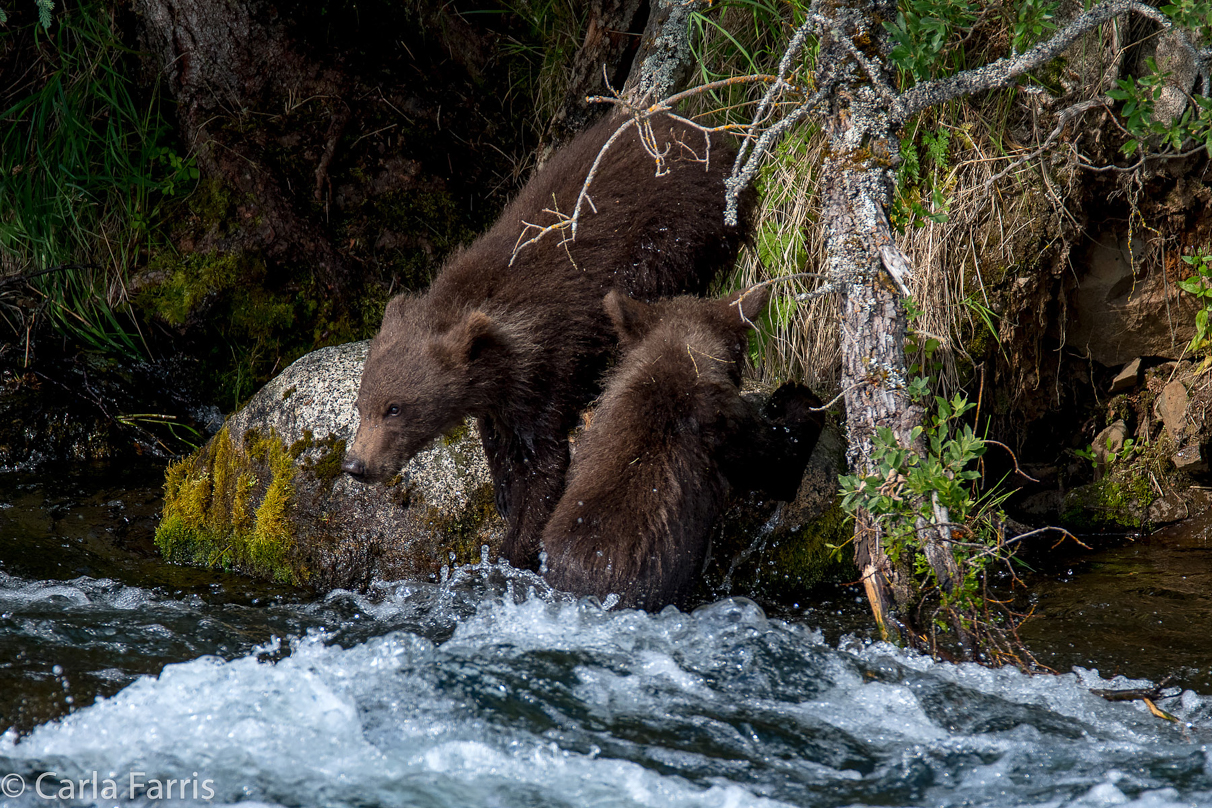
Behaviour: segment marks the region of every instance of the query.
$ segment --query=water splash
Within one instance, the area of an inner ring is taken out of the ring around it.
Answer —
[[[258,644],[232,659],[205,656],[172,665],[21,739],[11,733],[0,740],[0,770],[30,776],[50,769],[65,777],[136,770],[149,777],[210,779],[217,804],[249,801],[275,805],[560,805],[667,806],[1020,805],[1212,805],[1212,700],[1188,691],[1164,701],[1182,723],[1173,727],[1134,704],[1110,703],[1089,693],[1090,686],[1120,688],[1142,684],[1088,670],[1054,678],[936,662],[889,646],[848,640],[835,649],[810,627],[769,619],[755,603],[729,599],[686,614],[671,607],[655,615],[629,610],[613,611],[551,591],[537,575],[482,561],[453,569],[440,584],[378,584],[367,594],[335,592],[319,602],[292,607],[299,619],[323,624]],[[147,592],[148,606],[159,608],[172,599]],[[45,804],[24,798],[12,805]]]

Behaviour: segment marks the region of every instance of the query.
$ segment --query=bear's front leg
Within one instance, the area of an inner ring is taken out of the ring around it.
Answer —
[[[510,564],[519,569],[538,570],[541,534],[563,491],[569,460],[569,447],[565,432],[556,430],[553,437],[536,436],[526,442],[490,417],[478,419],[482,441],[494,483],[497,507],[507,524],[507,530],[503,543],[503,554]]]
[[[515,477],[511,463],[511,458],[515,451],[505,443],[507,437],[512,437],[511,432],[503,435],[489,415],[477,418],[477,424],[493,483],[495,503],[498,513],[509,523],[511,510],[510,487],[507,482]]]

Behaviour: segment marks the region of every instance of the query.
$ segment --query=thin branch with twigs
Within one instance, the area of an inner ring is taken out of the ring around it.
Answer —
[[[695,155],[698,162],[710,163],[710,135],[715,132],[746,130],[752,128],[734,124],[707,126],[672,111],[672,106],[689,97],[738,84],[780,82],[778,77],[765,74],[754,74],[716,81],[674,94],[665,99],[642,107],[624,98],[611,87],[609,96],[587,96],[587,103],[607,103],[622,107],[629,115],[601,147],[583,183],[571,214],[563,214],[556,208],[542,211],[557,217],[556,221],[547,226],[526,222],[510,257],[510,267],[524,248],[557,231],[569,231],[563,242],[575,239],[585,206],[596,212],[589,191],[609,149],[629,129],[636,128],[643,148],[656,162],[656,177],[665,173],[665,157],[673,144],[669,143],[662,149],[651,123],[653,117],[661,113],[703,134],[707,148],[702,158],[687,144],[676,141]],[[794,89],[793,85],[782,82],[784,86]]]

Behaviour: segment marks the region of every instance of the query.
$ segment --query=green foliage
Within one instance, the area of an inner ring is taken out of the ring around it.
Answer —
[[[1189,142],[1201,145],[1212,155],[1212,99],[1205,96],[1192,96],[1182,115],[1175,121],[1160,121],[1155,116],[1155,106],[1170,74],[1159,72],[1155,60],[1150,57],[1146,62],[1148,73],[1143,76],[1118,79],[1116,88],[1108,91],[1109,96],[1123,103],[1120,112],[1124,119],[1124,126],[1131,135],[1119,149],[1124,155],[1131,155],[1148,151],[1150,147],[1180,150]]]
[[[1054,0],[1023,0],[1018,5],[1011,44],[1015,53],[1022,53],[1038,42],[1051,35],[1055,29],[1055,24],[1052,20],[1055,11],[1060,5]]]
[[[700,82],[705,83],[743,73],[771,72],[781,58],[788,33],[801,25],[808,11],[808,3],[797,0],[787,3],[778,3],[765,0],[726,0],[691,13],[692,44],[699,49],[696,60]],[[703,43],[709,43],[704,50]]]
[[[892,41],[891,60],[898,69],[919,82],[937,75],[942,58],[958,31],[968,28],[976,19],[981,6],[962,0],[902,0],[896,20],[884,23]]]
[[[950,205],[949,194],[954,184],[950,165],[952,131],[942,126],[932,131],[918,124],[908,136],[900,140],[900,164],[897,169],[897,190],[889,220],[901,231],[922,226],[929,221],[942,224],[947,221]],[[928,197],[930,208],[924,202]]]
[[[934,411],[923,426],[913,428],[909,447],[901,445],[889,428],[878,428],[874,440],[869,473],[841,476],[842,506],[852,517],[865,510],[883,532],[883,546],[894,564],[912,574],[918,594],[937,596],[936,624],[940,629],[961,624],[969,631],[980,624],[992,630],[989,603],[982,593],[991,566],[1009,564],[1012,554],[1005,546],[999,524],[1004,518],[999,506],[1009,494],[995,488],[983,494],[976,493],[981,474],[974,466],[988,448],[964,417],[976,406],[958,394],[950,399],[933,396]],[[949,591],[940,584],[926,554],[926,531],[936,525],[936,505],[947,509],[952,540],[946,544],[961,574]],[[909,390],[918,399],[928,398],[928,381],[917,376]]]
[[[889,540],[887,546],[890,556],[899,561],[904,553],[919,553],[916,522],[919,517],[933,523],[933,494],[948,509],[954,522],[964,525],[979,512],[969,483],[980,478],[980,472],[968,467],[985,453],[985,444],[961,418],[975,406],[958,394],[950,400],[935,396],[936,411],[925,426],[914,427],[910,439],[915,445],[920,437],[926,454],[900,445],[890,428],[882,427],[876,433],[872,458],[873,468],[870,475],[847,475],[842,478],[843,507],[852,514],[861,508],[869,512],[881,525]]]
[[[803,24],[810,4],[804,0],[780,3],[769,0],[722,0],[690,14],[691,47],[695,49],[693,60],[697,74],[693,79],[700,84],[751,74],[776,74],[791,33]],[[711,111],[711,117],[719,123],[747,124],[752,114],[753,95],[745,84],[738,84],[716,89],[690,101],[696,112]],[[810,38],[796,64],[792,64],[787,80],[800,86],[811,86],[818,48],[816,42]]]
[[[1020,54],[1054,32],[1053,16],[1059,5],[1058,0],[1020,0],[1004,3],[992,10],[988,4],[968,2],[964,0],[901,0],[896,20],[883,23],[892,43],[890,59],[904,79],[916,83],[969,68],[965,46],[980,24],[994,11],[998,16],[993,19],[1009,31],[1013,51]],[[982,49],[979,53],[983,61],[992,61]]]
[[[1194,255],[1182,256],[1182,260],[1194,268],[1195,273],[1192,277],[1178,281],[1177,286],[1183,291],[1195,297],[1198,304],[1202,306],[1197,313],[1195,319],[1196,333],[1186,349],[1190,354],[1206,350],[1210,343],[1209,313],[1212,309],[1212,256],[1200,250]]]
[[[1159,9],[1173,20],[1175,24],[1190,31],[1195,39],[1206,43],[1212,36],[1212,6],[1205,0],[1178,0],[1178,2],[1160,6]]]
[[[63,17],[48,37],[37,38],[35,63],[25,71],[23,81],[0,91],[0,200],[0,252],[35,281],[30,282],[49,320],[60,330],[97,349],[131,357],[145,356],[146,349],[125,301],[126,282],[142,255],[162,243],[158,228],[173,197],[189,191],[198,174],[191,158],[180,157],[169,144],[171,128],[161,113],[158,97],[140,98],[127,72],[136,69],[133,53],[121,45],[111,14],[100,3],[87,3],[76,13]],[[50,2],[39,3],[40,25],[48,27]]]
[[[1140,453],[1141,448],[1133,438],[1126,438],[1118,449],[1114,448],[1114,440],[1108,437],[1103,455],[1107,466],[1112,466],[1119,461],[1128,461]],[[1091,463],[1092,467],[1097,470],[1101,465],[1098,451],[1092,442],[1087,448],[1074,450],[1075,454]]]

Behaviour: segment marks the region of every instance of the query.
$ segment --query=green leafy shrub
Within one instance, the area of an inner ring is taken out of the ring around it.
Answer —
[[[879,428],[875,434],[871,468],[866,473],[841,476],[842,507],[853,517],[863,510],[877,523],[883,533],[885,550],[895,567],[911,578],[920,608],[932,608],[932,618],[920,624],[929,626],[934,635],[944,635],[963,643],[974,642],[986,657],[1026,665],[1016,631],[1023,618],[986,593],[991,573],[998,569],[1014,574],[1013,548],[1004,535],[1005,515],[1000,507],[1010,493],[996,485],[981,493],[978,484],[983,474],[976,467],[989,445],[965,420],[976,405],[957,393],[953,398],[932,397],[934,409],[923,425],[912,429],[910,446],[900,445],[891,429]],[[951,554],[959,577],[939,581],[937,565],[927,556],[931,533],[942,535],[943,552]],[[926,378],[916,377],[908,389],[917,400],[931,399]]]
[[[1212,257],[1201,250],[1193,255],[1182,256],[1182,260],[1194,268],[1195,273],[1192,277],[1178,281],[1177,286],[1183,291],[1193,296],[1201,307],[1196,313],[1195,324],[1196,332],[1187,348],[1187,352],[1193,354],[1206,350],[1210,345],[1209,313],[1212,309]]]

